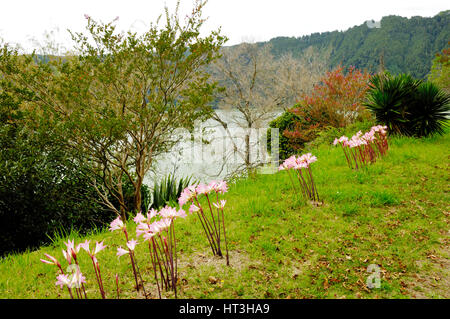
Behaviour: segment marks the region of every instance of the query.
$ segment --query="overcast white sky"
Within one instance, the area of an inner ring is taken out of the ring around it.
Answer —
[[[431,17],[441,11],[450,9],[449,0],[307,0],[209,0],[203,12],[208,19],[204,27],[205,33],[220,26],[223,34],[230,38],[226,45],[232,45],[248,40],[265,41],[278,36],[300,36],[318,32],[344,30],[363,23],[367,20],[378,20],[387,15],[398,15],[406,17],[417,16]],[[177,0],[79,0],[75,1],[57,0],[0,0],[0,37],[10,43],[19,43],[26,48],[32,47],[31,37],[41,41],[45,32],[54,31],[55,39],[69,47],[68,28],[75,31],[83,31],[86,21],[83,14],[87,14],[98,20],[109,22],[119,15],[118,29],[125,30],[143,31],[150,21],[154,21],[162,13],[165,3],[170,9],[175,7]],[[181,9],[182,17],[192,9],[193,0],[181,0]]]

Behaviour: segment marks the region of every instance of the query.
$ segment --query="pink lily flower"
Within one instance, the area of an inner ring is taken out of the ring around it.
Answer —
[[[70,265],[71,264],[72,258],[72,254],[69,252],[63,249],[62,252],[64,257],[67,261]]]
[[[158,214],[158,211],[153,208],[151,208],[147,214],[147,222],[148,222]]]
[[[177,212],[177,216],[175,217],[179,217],[183,218],[187,217],[186,212],[182,209],[180,208]]]
[[[111,222],[109,230],[111,231],[120,230],[124,229],[126,227],[119,216],[114,220]]]
[[[143,234],[144,241],[150,240],[152,237],[156,235],[156,233],[150,232],[150,231]]]
[[[167,206],[162,209],[161,208],[160,214],[163,218],[167,218],[174,219],[178,217],[182,217],[182,218],[186,217],[185,211],[181,208],[177,211],[175,208]]]
[[[302,159],[309,165],[317,161],[317,157],[312,155],[311,153],[307,153],[307,154],[302,155]]]
[[[200,208],[194,204],[191,204],[190,209],[189,207],[189,212],[191,213],[196,212],[200,210]]]
[[[82,248],[92,257],[96,255],[99,252],[106,248],[107,246],[103,244],[103,241],[99,243],[100,242],[96,242],[96,244],[95,248],[91,253],[90,248],[90,241],[87,240],[83,243],[78,245]]]
[[[225,205],[226,201],[227,200],[220,200],[220,203],[213,203],[214,206],[219,209],[223,209]]]
[[[335,146],[339,143],[339,141],[336,137],[333,143],[334,147]]]
[[[196,190],[196,185],[191,185],[184,189],[180,196],[178,200],[180,206],[182,206],[189,201],[194,197],[197,195]]]
[[[138,237],[150,231],[150,228],[148,224],[146,223],[140,223],[136,228],[136,236]]]
[[[127,247],[132,251],[133,251],[138,243],[137,240],[131,240],[127,242]]]
[[[73,273],[70,279],[70,283],[71,287],[73,287],[80,288],[83,283],[86,283],[86,279],[79,269],[79,267],[77,267],[76,271]]]
[[[91,240],[85,240],[85,242],[84,243],[80,243],[78,246],[80,247],[77,249],[82,248],[87,252],[90,253],[90,247],[89,249],[90,241]]]
[[[200,185],[197,185],[196,190],[197,194],[207,194],[212,190],[208,187],[209,186],[202,183],[198,184]]]
[[[94,256],[99,252],[105,249],[107,246],[103,244],[103,240],[102,242],[98,243],[100,242],[96,242],[96,246],[94,251],[93,254]]]
[[[149,225],[149,232],[155,233],[155,234],[161,231],[160,226],[159,221],[156,221],[154,222],[153,223]]]
[[[71,280],[69,280],[68,276],[64,274],[59,274],[57,277],[57,283],[56,281],[55,285],[60,285],[61,289],[62,289],[64,285],[69,286],[67,287],[71,288]]]
[[[139,212],[135,217],[134,219],[133,219],[136,224],[138,224],[142,222],[146,221],[146,219],[143,214]]]
[[[40,261],[44,263],[56,265],[56,266],[60,267],[60,264],[56,258],[48,254],[43,254],[49,259],[51,260],[49,261],[44,259],[40,259]]]
[[[73,238],[71,242],[69,239],[67,243],[65,243],[65,244],[67,248],[67,251],[73,255],[74,254],[76,255],[79,251],[80,250],[80,246],[79,245],[75,246],[74,239]]]
[[[174,218],[176,216],[177,212],[175,208],[170,207],[166,205],[165,207],[160,210],[159,214],[164,218]]]
[[[117,249],[117,256],[119,257],[121,256],[129,253],[129,251],[124,249],[120,246]]]
[[[161,231],[168,229],[170,227],[172,220],[168,218],[164,218],[162,219],[158,222],[158,226]]]
[[[221,181],[217,182],[214,188],[215,191],[222,194],[226,193],[228,190],[228,186],[226,182],[227,181]]]

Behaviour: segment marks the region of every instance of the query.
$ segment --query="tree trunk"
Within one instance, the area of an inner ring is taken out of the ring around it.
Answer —
[[[250,166],[250,133],[248,129],[246,136],[245,137],[245,164],[247,168]]]
[[[121,178],[122,180],[122,175],[120,175],[120,178],[117,186],[118,192],[118,197],[120,209],[120,213],[121,217],[124,222],[127,220],[126,212],[126,208],[124,196],[123,192],[122,183]]]
[[[248,121],[248,125],[246,134],[245,139],[245,164],[248,169],[251,165],[250,154],[251,149],[250,144],[250,138],[252,126],[252,122]]]
[[[141,195],[142,197],[141,190],[142,182],[138,183],[136,188],[135,191],[135,195],[134,202],[136,211],[139,212],[141,211],[142,199]]]

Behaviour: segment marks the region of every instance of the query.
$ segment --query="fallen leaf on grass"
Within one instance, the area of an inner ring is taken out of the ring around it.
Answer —
[[[329,287],[328,279],[327,278],[324,280],[323,287],[326,291]]]

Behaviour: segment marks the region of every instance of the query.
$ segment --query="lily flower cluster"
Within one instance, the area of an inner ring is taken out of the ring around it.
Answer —
[[[221,242],[223,237],[225,244],[227,265],[229,265],[229,260],[225,229],[224,212],[226,201],[218,196],[227,192],[228,188],[226,181],[214,181],[208,184],[203,183],[192,185],[184,189],[178,200],[180,205],[179,209],[167,206],[158,210],[150,209],[145,215],[141,212],[137,213],[133,220],[137,224],[135,239],[130,238],[126,223],[119,216],[111,222],[109,230],[113,232],[118,231],[124,234],[126,244],[118,247],[116,254],[119,258],[124,255],[129,255],[137,292],[142,288],[145,299],[149,296],[145,290],[144,283],[138,265],[135,253],[139,238],[142,237],[142,242],[147,242],[155,279],[160,299],[162,290],[174,292],[177,298],[178,267],[177,246],[175,231],[175,220],[187,216],[182,206],[190,201],[189,212],[198,214],[214,255],[222,256]],[[91,259],[100,293],[101,298],[105,299],[106,295],[101,274],[100,267],[97,257],[98,253],[106,248],[103,242],[97,242],[91,250],[89,239],[75,246],[74,240],[67,240],[66,249],[61,250],[68,264],[66,271],[58,260],[49,254],[45,254],[46,259],[40,259],[44,263],[54,265],[59,269],[56,285],[66,286],[71,298],[87,298],[85,286],[86,278],[81,272],[78,261],[78,255],[81,249],[85,250]],[[199,200],[205,195],[210,215],[206,212]],[[117,297],[119,299],[119,278],[117,273],[115,277]]]
[[[112,232],[118,230],[123,232],[126,240],[126,245],[127,249],[122,248],[120,245],[117,250],[117,257],[128,254],[129,256],[135,281],[135,288],[139,294],[140,287],[142,287],[144,296],[147,298],[147,296],[141,275],[139,269],[137,265],[136,257],[134,253],[135,248],[138,243],[137,240],[131,239],[130,241],[126,225],[122,220],[119,215],[116,219],[111,222],[109,230]],[[138,278],[141,280],[139,284]]]
[[[150,260],[153,268],[155,281],[157,285],[159,296],[161,299],[161,289],[170,290],[174,291],[176,298],[177,294],[176,286],[178,279],[178,267],[176,247],[175,225],[174,221],[178,218],[184,218],[187,216],[184,210],[166,206],[158,211],[154,209],[150,209],[145,216],[140,212],[135,216],[134,220],[137,225],[136,230],[136,237],[142,236],[144,241],[148,241],[148,247],[150,255]]]
[[[295,171],[294,175],[296,175],[299,183],[302,194],[305,199],[310,200],[314,202],[319,202],[320,200],[316,185],[315,185],[310,165],[317,161],[317,157],[312,155],[311,153],[307,153],[297,157],[298,156],[294,155],[285,160],[279,167],[279,172],[284,170],[288,172],[292,184],[295,192],[297,192],[295,185],[290,172]]]
[[[353,169],[353,168],[358,169],[376,161],[377,158],[385,155],[388,149],[386,126],[377,125],[372,127],[370,131],[363,134],[362,131],[359,131],[349,139],[348,137],[344,136],[334,140],[333,145],[340,144],[342,148],[346,158],[348,166]]]
[[[371,130],[375,136],[375,144],[378,150],[380,156],[384,156],[389,148],[387,138],[387,126],[378,125],[372,127]]]
[[[189,213],[196,213],[201,223],[209,244],[212,251],[213,255],[222,257],[222,236],[225,244],[226,256],[226,262],[229,266],[229,259],[225,227],[224,208],[227,200],[219,200],[219,194],[225,194],[228,190],[227,182],[223,181],[213,181],[208,184],[201,183],[189,186],[183,190],[178,200],[180,207],[184,206],[186,203],[190,203]],[[206,199],[206,204],[202,205],[199,200],[203,195]],[[209,208],[209,215],[204,206]]]
[[[84,284],[86,284],[86,278],[81,272],[78,260],[78,253],[82,247],[90,256],[93,264],[101,296],[104,300],[106,297],[100,272],[100,267],[96,255],[107,247],[101,242],[96,242],[95,248],[91,251],[89,247],[90,240],[75,246],[74,240],[69,240],[65,244],[67,248],[62,250],[63,255],[68,263],[68,268],[64,271],[60,262],[54,257],[48,254],[44,254],[47,259],[39,259],[44,263],[57,266],[60,273],[57,277],[56,285],[60,285],[62,289],[65,285],[67,288],[70,296],[73,300],[75,294],[78,299],[87,298],[86,290]]]

